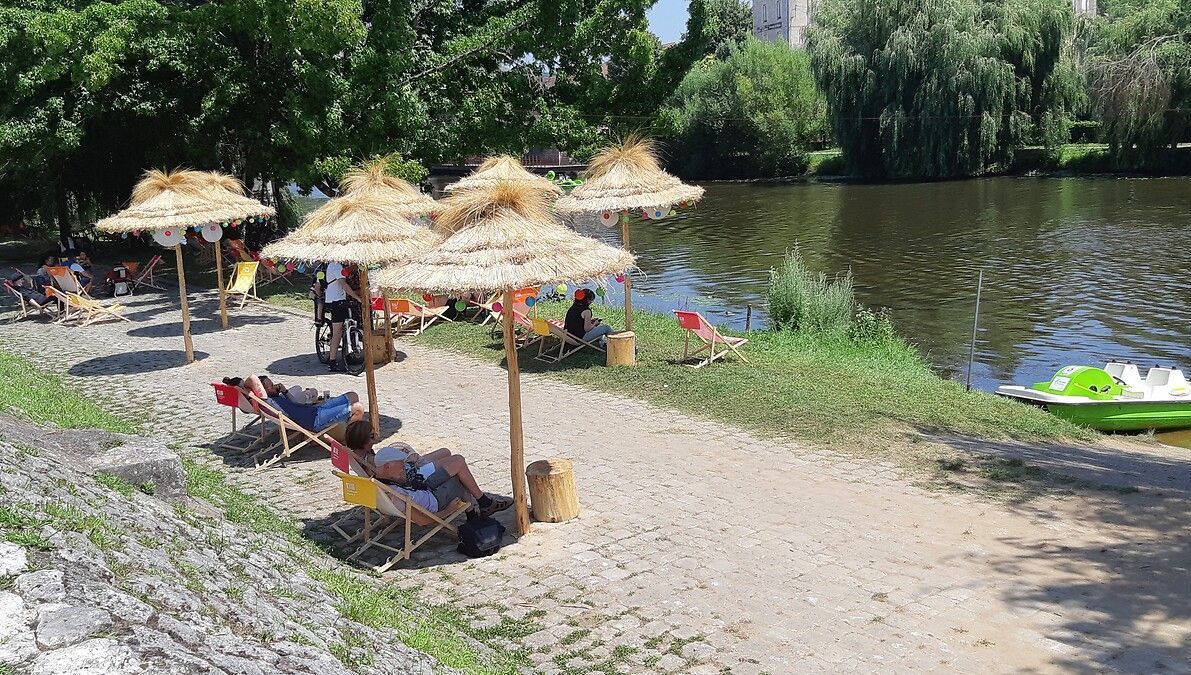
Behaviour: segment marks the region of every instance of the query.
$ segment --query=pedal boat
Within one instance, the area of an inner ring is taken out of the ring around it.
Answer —
[[[1048,381],[1036,383],[1031,386],[1001,386],[995,392],[1000,395],[1043,407],[1053,414],[1075,424],[1103,431],[1128,431],[1167,430],[1191,428],[1191,390],[1181,370],[1154,366],[1143,380],[1136,365],[1130,363],[1110,362],[1103,369],[1087,366],[1068,366],[1060,370]]]

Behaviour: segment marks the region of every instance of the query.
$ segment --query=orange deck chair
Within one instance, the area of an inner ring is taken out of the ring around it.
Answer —
[[[123,261],[122,263],[133,276],[130,293],[134,293],[139,287],[144,286],[159,290],[163,290],[156,279],[156,275],[164,271],[164,263],[161,255],[154,255],[142,269],[140,263],[135,261]]]
[[[683,357],[684,361],[707,352],[707,356],[696,363],[687,365],[695,370],[722,358],[730,352],[740,357],[745,363],[748,359],[737,349],[748,342],[747,338],[724,336],[698,312],[674,310],[680,326],[687,331]],[[704,345],[694,351],[690,351],[691,335],[696,336]]]
[[[390,298],[389,303],[390,313],[395,324],[393,328],[394,334],[418,335],[439,320],[453,321],[445,316],[449,308],[445,306],[432,308],[407,298]]]

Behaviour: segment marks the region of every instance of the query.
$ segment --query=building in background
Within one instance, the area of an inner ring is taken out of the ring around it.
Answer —
[[[752,5],[754,35],[765,42],[784,41],[796,48],[804,48],[806,40],[806,32],[822,0],[754,0]],[[1093,14],[1097,13],[1097,0],[1071,0],[1076,15]]]

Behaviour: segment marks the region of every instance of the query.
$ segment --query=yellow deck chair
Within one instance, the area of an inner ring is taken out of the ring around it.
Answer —
[[[76,293],[68,293],[70,306],[78,307],[83,313],[79,325],[83,326],[91,324],[104,319],[118,319],[127,322],[132,321],[123,315],[125,306],[120,304],[104,305],[94,300],[83,297]]]
[[[259,266],[259,262],[237,262],[235,268],[233,276],[226,290],[227,294],[241,296],[240,309],[244,306],[249,298],[260,300],[257,294],[256,276]]]

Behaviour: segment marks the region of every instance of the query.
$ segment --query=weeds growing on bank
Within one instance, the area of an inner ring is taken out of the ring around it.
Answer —
[[[94,402],[64,385],[59,377],[35,367],[26,360],[0,348],[0,380],[5,384],[0,389],[0,412],[43,424],[51,423],[64,428],[80,429],[96,428],[119,433],[135,433],[138,427],[133,421],[107,412]]]
[[[771,272],[767,292],[768,314],[770,321],[776,328],[796,331],[821,333],[835,331],[847,332],[851,325],[855,301],[852,275],[850,271],[837,275],[831,280],[826,274],[811,272],[806,266],[796,246],[786,254],[782,264]]]

